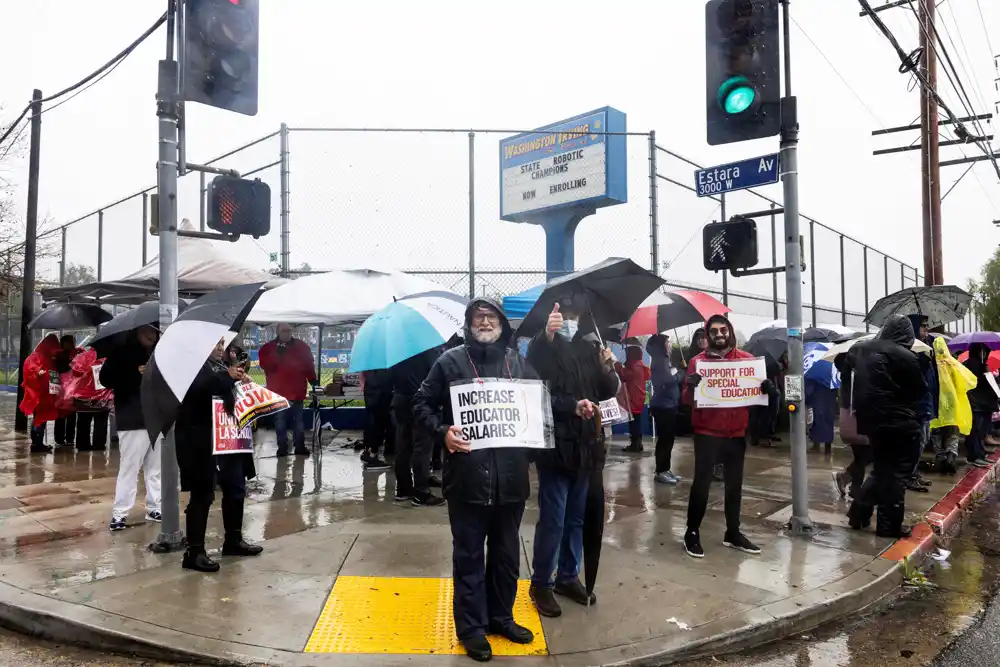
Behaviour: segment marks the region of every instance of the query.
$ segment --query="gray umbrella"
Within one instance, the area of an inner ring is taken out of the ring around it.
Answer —
[[[127,333],[143,326],[159,326],[159,301],[147,301],[136,307],[119,314],[99,328],[98,332],[86,343],[98,352],[98,358],[103,358],[108,356],[113,348],[121,344]],[[181,301],[179,305],[179,311],[183,312],[187,304]]]
[[[937,285],[931,286],[906,288],[879,299],[866,316],[866,321],[880,328],[891,315],[925,315],[928,319],[928,327],[933,328],[960,320],[967,314],[973,297],[964,290],[954,285]]]
[[[46,308],[29,323],[29,329],[38,330],[70,330],[96,327],[112,319],[112,315],[97,304],[55,304]]]

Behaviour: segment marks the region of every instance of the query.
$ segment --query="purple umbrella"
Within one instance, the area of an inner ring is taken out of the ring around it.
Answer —
[[[978,343],[986,345],[991,350],[1000,350],[1000,333],[988,331],[973,332],[960,334],[951,339],[947,344],[949,349],[953,352],[962,352],[967,351],[972,344]]]

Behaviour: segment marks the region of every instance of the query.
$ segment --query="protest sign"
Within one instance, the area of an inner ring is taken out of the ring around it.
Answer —
[[[249,427],[257,418],[289,408],[289,403],[285,398],[271,391],[252,382],[237,384],[234,389],[235,399],[235,416],[240,429]]]
[[[768,406],[768,398],[761,388],[762,381],[767,380],[765,362],[763,358],[715,361],[701,358],[697,361],[696,372],[703,378],[696,388],[694,395],[697,407],[702,408],[724,408],[758,406]]]
[[[549,395],[543,383],[537,380],[512,380],[493,378],[484,378],[475,381],[455,383],[449,388],[454,425],[461,428],[465,438],[470,441],[472,449],[515,447],[542,449],[553,447],[551,406]]]
[[[989,372],[984,374],[987,383],[993,391],[996,396],[1000,399],[1000,390],[994,377],[993,373]]]
[[[630,416],[622,409],[616,397],[599,402],[602,426],[609,426],[630,421]]]
[[[92,365],[91,369],[94,385],[95,390],[104,390],[105,388],[100,382],[100,373],[104,363]]]
[[[250,426],[240,427],[234,417],[227,412],[222,399],[216,398],[212,401],[213,433],[213,454],[217,455],[239,453],[253,453],[253,434]]]

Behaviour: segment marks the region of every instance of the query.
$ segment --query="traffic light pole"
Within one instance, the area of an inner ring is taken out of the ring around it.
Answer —
[[[157,183],[159,214],[159,311],[161,332],[171,325],[178,312],[177,237],[178,127],[178,64],[173,55],[175,0],[168,0],[167,58],[159,62],[157,100],[159,158],[157,166]],[[161,467],[161,506],[162,520],[160,533],[150,548],[158,553],[178,550],[183,546],[184,536],[180,526],[179,507],[179,474],[175,451],[174,431],[172,427],[160,445]]]
[[[792,534],[811,535],[814,528],[808,509],[808,480],[806,426],[803,389],[802,289],[801,283],[797,149],[799,138],[796,97],[792,96],[790,42],[790,0],[781,0],[783,15],[785,94],[781,101],[780,169],[783,186],[785,238],[786,310],[788,338],[788,370],[785,382],[785,398],[790,412],[791,446],[792,515],[790,521]]]

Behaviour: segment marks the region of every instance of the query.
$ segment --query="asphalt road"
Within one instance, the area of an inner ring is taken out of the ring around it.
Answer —
[[[1000,663],[1000,600],[994,596],[980,622],[974,625],[963,635],[934,663],[936,667],[994,667]]]

